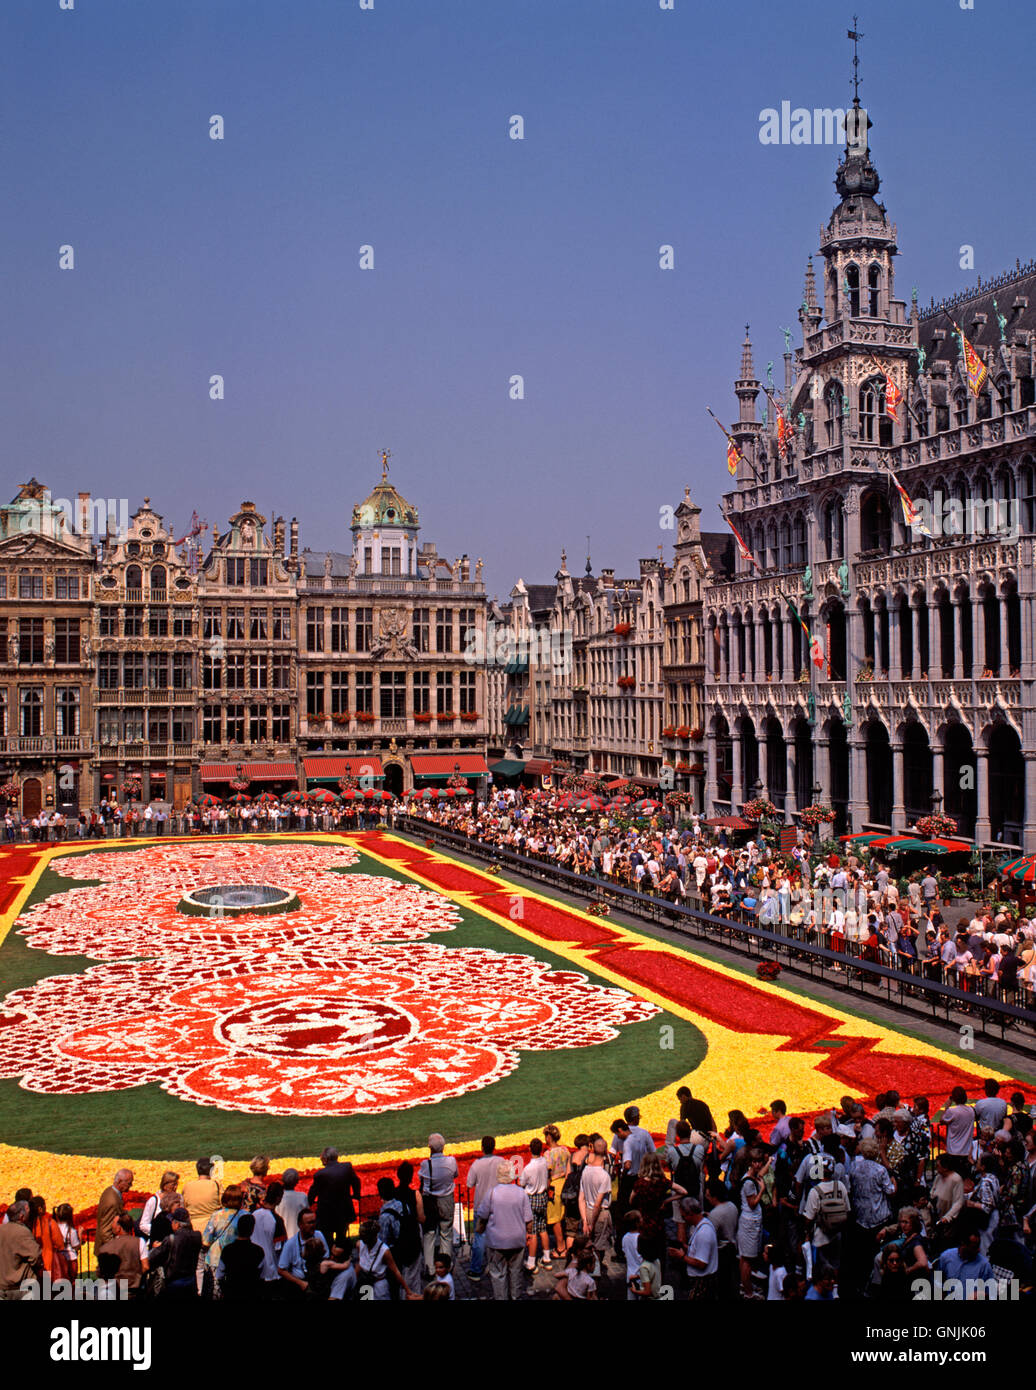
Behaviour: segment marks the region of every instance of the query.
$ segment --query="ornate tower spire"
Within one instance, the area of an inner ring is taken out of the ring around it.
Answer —
[[[746,323],[745,337],[742,347],[742,355],[740,380],[753,380],[754,372],[752,346],[749,333],[750,326]]]

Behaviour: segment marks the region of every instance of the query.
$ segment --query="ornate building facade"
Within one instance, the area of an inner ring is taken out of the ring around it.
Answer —
[[[352,546],[348,552],[303,550],[299,589],[299,674],[300,748],[307,780],[333,785],[342,776],[366,777],[395,794],[416,785],[441,786],[454,771],[473,779],[486,779],[486,667],[484,659],[487,606],[480,559],[473,567],[467,555],[449,563],[431,542],[419,543],[419,512],[388,482],[386,454],[381,481],[351,515]]]
[[[202,789],[225,797],[233,780],[247,782],[249,794],[293,787],[297,779],[296,744],[298,733],[298,527],[292,519],[289,550],[286,555],[284,519],[274,518],[270,535],[267,519],[247,500],[230,519],[226,533],[214,528],[212,546],[202,565],[197,587],[201,621],[200,677],[202,762],[199,775]]]
[[[196,578],[178,552],[177,543],[146,497],[123,535],[107,535],[102,544],[90,630],[95,661],[96,756],[91,796],[95,803],[114,792],[120,801],[126,788],[138,790],[142,801],[164,798],[179,809],[195,791],[201,755],[199,695],[199,616]]]
[[[95,549],[81,516],[74,530],[64,508],[53,501],[49,490],[34,479],[22,485],[12,502],[0,509],[0,781],[18,787],[12,795],[23,815],[33,817],[42,809],[67,813],[77,810],[82,786],[88,786],[93,753],[92,724],[93,669],[90,641]]]
[[[727,811],[760,791],[790,814],[820,798],[837,810],[836,831],[873,827],[898,831],[933,809],[952,814],[966,838],[1036,850],[1036,672],[1034,664],[1034,531],[1036,267],[1030,265],[924,311],[895,296],[897,229],[876,197],[881,183],[868,149],[847,150],[837,172],[838,205],[820,235],[820,285],[810,259],[799,317],[802,345],[786,350],[783,400],[763,400],[746,331],[732,433],[744,459],[723,506],[759,567],[739,556],[734,578],[710,585],[705,598],[708,762],[706,797],[710,811]],[[977,395],[971,390],[956,323],[989,371]],[[824,648],[823,668],[814,667],[788,598]],[[894,473],[920,512],[924,528],[906,523],[890,473]]]

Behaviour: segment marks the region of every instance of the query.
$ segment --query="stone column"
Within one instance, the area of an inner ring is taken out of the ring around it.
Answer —
[[[922,608],[921,604],[911,605],[912,624],[913,628],[911,679],[915,680],[919,679],[921,672],[921,645],[920,641],[921,629],[921,614]]]
[[[977,814],[975,832],[975,840],[980,844],[991,839],[991,822],[989,812],[989,754],[987,748],[975,747],[976,767]]]
[[[906,821],[905,805],[903,801],[903,789],[904,785],[903,768],[903,742],[898,739],[891,740],[892,760],[892,833],[898,833],[905,829]]]
[[[790,819],[793,814],[799,810],[797,794],[798,762],[795,742],[786,738],[785,743],[785,755],[787,767],[787,786],[785,802],[786,815]]]
[[[823,788],[822,799],[825,803],[829,803],[831,786],[830,741],[815,731],[813,741],[813,781],[817,783]]]
[[[764,622],[757,612],[754,625],[755,635],[755,654],[754,677],[755,682],[765,681],[766,671]]]
[[[971,600],[972,608],[972,639],[973,665],[972,678],[980,678],[986,666],[985,618],[982,598],[976,594]]]
[[[1026,854],[1036,853],[1036,750],[1025,751],[1025,803],[1023,819],[1023,849]]]
[[[902,678],[900,624],[900,611],[897,603],[893,603],[888,606],[889,622],[889,678],[894,681]]]
[[[945,807],[946,789],[945,764],[945,748],[941,740],[934,740],[931,745],[933,764],[933,773],[932,778],[933,792],[939,792],[943,799],[941,805]]]
[[[712,814],[719,795],[718,782],[718,761],[716,737],[714,733],[710,732],[707,739],[706,752],[706,780],[705,795],[706,799],[705,808],[706,815]]]
[[[736,810],[746,798],[743,783],[742,753],[740,731],[735,727],[732,731],[732,780],[730,796],[731,800],[731,813],[736,815]]]
[[[1001,595],[998,602],[1000,621],[1000,658],[999,675],[1001,679],[1009,678],[1011,669],[1010,661],[1009,642],[1008,607],[1005,595]]]
[[[866,780],[866,747],[863,737],[857,730],[850,734],[849,743],[850,774],[848,811],[853,828],[858,828],[868,819],[869,811]]]
[[[951,597],[952,610],[954,665],[953,679],[959,681],[964,680],[963,624],[963,609],[961,600],[956,597]]]

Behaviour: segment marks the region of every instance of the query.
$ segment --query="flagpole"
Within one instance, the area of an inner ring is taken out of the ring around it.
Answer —
[[[707,412],[727,439],[729,443],[733,445],[738,454],[739,459],[743,460],[751,469],[757,483],[761,484],[762,480],[756,470],[752,463],[738,447],[733,438],[714,414],[709,406],[706,407]]]

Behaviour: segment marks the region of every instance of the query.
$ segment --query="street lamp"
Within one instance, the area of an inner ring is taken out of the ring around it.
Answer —
[[[937,789],[932,792],[930,799],[933,814],[938,814],[943,800],[942,794]]]
[[[812,797],[814,804],[819,804],[819,799],[823,793],[823,789],[819,782],[815,780],[811,790]]]

